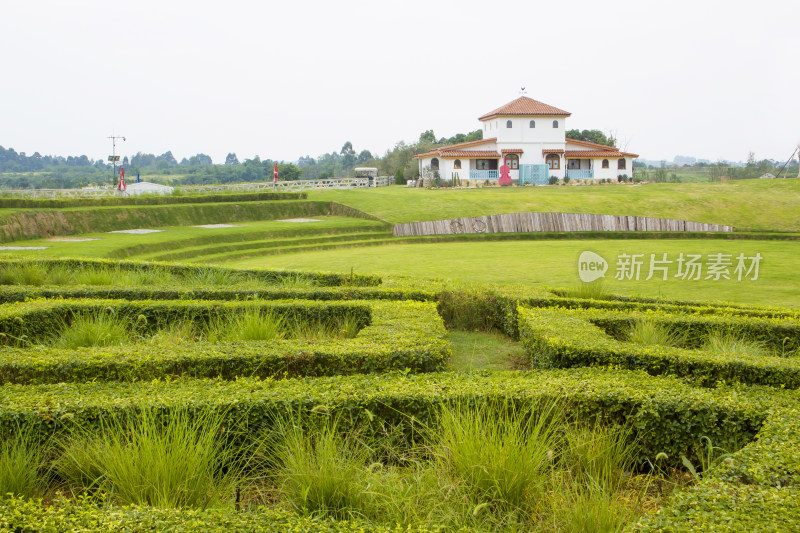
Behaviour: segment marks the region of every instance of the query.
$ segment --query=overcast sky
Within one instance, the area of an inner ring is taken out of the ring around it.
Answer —
[[[107,136],[113,132],[127,136],[121,154],[172,152],[179,159],[202,151],[220,163],[228,152],[236,152],[241,160],[255,156],[290,161],[339,149],[349,139],[356,149],[382,154],[400,140],[415,141],[423,130],[433,129],[438,138],[479,128],[477,117],[518,97],[520,86],[527,86],[527,96],[572,112],[567,128],[611,130],[624,148],[648,159],[672,159],[677,153],[710,159],[745,160],[750,150],[759,158],[787,159],[800,138],[800,2],[764,0],[745,4],[728,1],[482,1],[300,1],[70,1],[2,0],[0,7],[0,145],[29,153],[106,157],[111,147]]]

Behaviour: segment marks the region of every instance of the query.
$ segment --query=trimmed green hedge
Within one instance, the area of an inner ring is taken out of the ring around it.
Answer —
[[[0,208],[22,208],[41,209],[113,206],[136,205],[165,205],[195,203],[230,202],[272,201],[277,200],[307,200],[307,193],[303,192],[238,192],[236,193],[202,194],[192,195],[159,195],[104,197],[94,198],[72,198],[50,199],[0,197]]]
[[[594,310],[532,309],[519,308],[522,341],[535,367],[556,368],[583,366],[610,366],[644,370],[653,375],[664,374],[682,376],[705,386],[712,386],[720,382],[758,384],[794,389],[800,388],[800,358],[733,354],[659,346],[643,346],[614,339],[607,332],[615,333],[619,338],[638,319],[647,318],[657,323],[677,328],[688,335],[691,342],[698,342],[700,335],[719,329],[736,329],[757,335],[774,346],[780,347],[783,339],[790,339],[789,347],[794,347],[800,336],[800,322],[787,320],[734,317],[718,317],[703,315],[675,315],[663,313],[627,314]]]
[[[320,286],[377,286],[382,284],[382,277],[375,275],[288,271],[263,270],[255,269],[235,269],[212,265],[187,265],[148,261],[140,261],[72,258],[45,259],[18,259],[0,258],[0,269],[18,265],[32,264],[41,266],[45,268],[54,267],[62,267],[74,270],[92,269],[132,271],[136,272],[149,271],[157,273],[162,272],[177,276],[190,277],[194,275],[211,272],[227,273],[246,276],[266,284],[279,283],[287,278],[296,278],[309,280]],[[147,291],[146,286],[142,291]]]
[[[40,501],[31,501],[20,499],[0,499],[0,531],[19,533],[95,533],[99,531],[111,533],[125,533],[149,531],[179,533],[188,532],[221,533],[240,532],[263,533],[443,533],[440,528],[430,529],[423,526],[391,527],[377,526],[356,520],[338,521],[332,519],[301,517],[288,511],[261,508],[239,512],[232,509],[183,509],[179,510],[137,506],[99,506],[86,498],[69,499],[57,498],[53,505],[45,505]]]
[[[148,301],[123,302],[118,300],[44,300],[8,305],[0,309],[0,333],[7,339],[19,339],[24,335],[32,342],[51,332],[61,320],[92,312],[111,312],[129,322],[132,328],[144,333],[179,320],[204,323],[214,316],[225,315],[249,309],[269,310],[292,321],[325,321],[346,316],[355,319],[362,328],[354,339],[331,339],[315,341],[292,339],[257,342],[190,342],[173,345],[133,344],[126,346],[87,348],[76,350],[43,347],[9,348],[0,350],[0,383],[49,383],[102,380],[136,381],[181,376],[235,379],[241,376],[277,377],[316,376],[393,371],[428,372],[443,370],[450,355],[443,325],[432,304],[417,302],[319,302],[304,300],[256,302]]]
[[[178,408],[223,409],[231,427],[240,427],[242,435],[255,435],[260,428],[269,427],[275,415],[288,410],[323,410],[342,415],[341,428],[346,431],[348,424],[365,424],[381,433],[387,425],[402,428],[410,439],[420,424],[432,424],[443,402],[470,400],[478,402],[505,396],[521,403],[555,399],[568,403],[570,412],[580,419],[629,424],[633,427],[642,456],[653,460],[658,453],[665,452],[677,466],[681,454],[693,457],[693,447],[703,435],[709,436],[717,446],[735,450],[755,435],[767,414],[764,404],[705,389],[696,389],[675,378],[653,377],[641,372],[571,369],[565,370],[452,374],[379,375],[373,374],[282,380],[243,378],[233,381],[197,379],[172,381],[75,383],[50,385],[0,385],[0,434],[14,430],[18,422],[30,422],[46,434],[76,424],[93,426],[110,416],[133,410],[152,409],[163,412]]]

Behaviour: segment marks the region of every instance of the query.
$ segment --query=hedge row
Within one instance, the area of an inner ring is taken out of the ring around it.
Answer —
[[[632,425],[643,456],[653,460],[658,453],[665,451],[677,465],[681,454],[693,456],[692,450],[702,436],[708,436],[719,446],[735,449],[754,436],[766,416],[765,405],[704,389],[696,389],[675,378],[654,377],[638,372],[590,369],[459,374],[441,373],[406,375],[395,374],[381,375],[371,374],[282,380],[243,378],[233,381],[198,379],[177,381],[70,383],[50,385],[0,385],[0,429],[12,432],[18,422],[30,422],[46,435],[72,424],[95,426],[110,416],[148,408],[163,412],[179,408],[224,410],[229,427],[240,427],[242,436],[250,436],[269,426],[275,415],[286,411],[323,410],[342,415],[342,429],[349,424],[366,424],[380,432],[386,425],[400,427],[410,437],[421,424],[432,424],[442,403],[462,400],[481,401],[491,398],[509,398],[519,402],[558,400],[566,403],[571,413],[583,420],[600,420],[616,424],[626,423]]]
[[[644,315],[626,315],[604,311],[574,311],[550,309],[519,309],[521,338],[534,366],[544,368],[564,368],[586,366],[609,366],[644,370],[653,375],[661,374],[682,376],[704,386],[712,386],[720,382],[734,383],[761,384],[793,389],[800,388],[800,358],[734,354],[660,346],[644,346],[612,338],[607,332],[612,329],[619,337],[635,321],[645,316],[659,323],[678,328],[697,339],[701,333],[724,328],[746,328],[774,341],[789,331],[794,343],[800,336],[800,325],[794,321],[767,319],[730,318],[652,313]]]
[[[791,318],[800,319],[800,311],[784,307],[768,307],[728,302],[708,302],[673,300],[637,296],[607,295],[601,300],[572,297],[569,290],[553,288],[548,290],[555,296],[542,301],[531,300],[531,306],[544,307],[591,308],[615,310],[661,310],[669,312],[688,312],[696,314],[720,314],[772,318]]]
[[[50,199],[0,197],[0,208],[36,208],[41,209],[87,207],[140,205],[163,205],[197,203],[270,201],[275,200],[303,200],[307,198],[307,193],[301,192],[252,192],[244,193],[181,195],[161,195],[131,196],[88,198],[72,198]]]
[[[132,329],[144,334],[179,320],[206,324],[211,317],[241,312],[246,309],[268,310],[291,321],[324,321],[345,317],[353,318],[362,328],[355,338],[311,341],[300,339],[275,340],[266,342],[191,342],[169,345],[144,343],[125,346],[87,348],[75,350],[37,346],[0,349],[0,383],[51,383],[101,380],[137,381],[181,376],[235,379],[241,376],[276,377],[313,376],[396,371],[429,372],[443,370],[450,355],[443,325],[432,304],[417,302],[345,302],[283,301],[253,302],[145,301],[125,302],[110,300],[47,300],[6,305],[0,311],[0,335],[7,339],[19,339],[24,335],[34,342],[51,332],[63,321],[82,314],[111,312],[129,322]]]
[[[162,273],[178,276],[189,277],[211,272],[227,273],[244,276],[266,283],[278,283],[287,278],[309,280],[320,286],[378,286],[383,282],[379,275],[323,273],[319,272],[280,271],[252,269],[235,269],[212,265],[185,265],[172,263],[99,259],[69,258],[52,258],[32,259],[0,258],[0,269],[29,264],[40,266],[44,268],[61,267],[72,270],[99,269]],[[147,287],[141,290],[148,291]]]
[[[95,533],[99,531],[111,533],[125,533],[149,531],[180,533],[186,532],[223,533],[237,532],[266,533],[442,533],[440,528],[429,529],[423,526],[378,526],[357,520],[337,521],[332,519],[301,517],[287,511],[263,508],[239,512],[232,509],[165,509],[141,506],[100,506],[86,498],[67,499],[59,498],[51,505],[45,505],[41,502],[13,498],[5,500],[0,499],[0,531],[18,533]]]

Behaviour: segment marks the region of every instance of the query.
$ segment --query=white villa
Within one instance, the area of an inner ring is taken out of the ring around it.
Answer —
[[[421,175],[426,166],[438,171],[442,179],[459,181],[466,186],[471,181],[498,180],[500,167],[504,164],[510,168],[510,178],[522,184],[547,184],[550,177],[584,180],[616,179],[620,175],[631,177],[633,173],[633,161],[639,155],[620,151],[613,147],[565,138],[566,120],[571,113],[523,96],[480,117],[484,139],[476,141],[435,148],[427,153],[415,155],[419,162]]]

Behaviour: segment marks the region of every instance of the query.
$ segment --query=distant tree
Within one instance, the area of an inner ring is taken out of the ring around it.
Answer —
[[[239,165],[240,163],[235,153],[228,153],[225,160],[225,165]]]
[[[125,166],[129,166],[129,160],[127,156],[125,156],[122,161],[122,165]]]
[[[345,169],[351,169],[354,165],[356,161],[356,154],[353,148],[352,143],[348,141],[345,143],[340,151],[342,158],[342,164]]]
[[[368,150],[362,150],[359,154],[357,158],[357,163],[361,164],[372,159],[373,157],[370,151]]]
[[[433,130],[427,130],[420,134],[419,141],[421,143],[430,143],[432,144],[436,142],[436,138]]]
[[[573,129],[567,131],[565,135],[568,139],[578,140],[616,147],[616,139],[610,133],[607,137],[601,130],[581,130]]]

